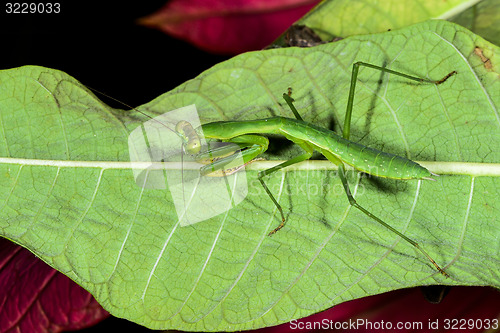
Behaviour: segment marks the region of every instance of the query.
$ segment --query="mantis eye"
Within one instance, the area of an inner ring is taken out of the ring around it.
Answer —
[[[186,149],[188,153],[192,154],[196,154],[200,152],[201,147],[200,140],[197,138],[192,138],[186,145]]]
[[[177,123],[176,127],[176,131],[183,137],[183,141],[186,142],[185,148],[187,153],[192,154],[196,154],[200,152],[201,146],[200,140],[196,132],[191,124],[186,121],[182,120]]]

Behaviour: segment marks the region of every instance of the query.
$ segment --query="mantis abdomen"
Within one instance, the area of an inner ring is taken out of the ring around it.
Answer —
[[[202,126],[204,134],[207,138],[226,140],[242,135],[251,134],[275,134],[282,135],[294,142],[302,142],[309,145],[327,157],[328,153],[332,154],[340,160],[352,166],[356,169],[376,176],[397,179],[429,179],[432,174],[425,168],[406,158],[377,150],[343,138],[331,131],[306,122],[290,118],[280,117],[273,117],[264,119],[247,121],[234,121],[214,122]]]

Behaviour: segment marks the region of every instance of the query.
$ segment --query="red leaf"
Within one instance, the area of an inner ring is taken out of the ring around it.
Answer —
[[[314,332],[337,331],[358,333],[379,332],[455,332],[459,331],[474,332],[484,332],[488,321],[491,329],[495,324],[495,319],[500,318],[500,291],[487,287],[453,287],[440,304],[431,304],[425,300],[419,288],[405,289],[345,302],[323,312],[296,321],[275,327],[262,329],[260,333],[271,333]],[[398,324],[408,326],[398,329]],[[322,324],[328,326],[318,326]]]
[[[186,40],[200,48],[210,52],[224,54],[235,54],[247,51],[262,49],[273,41],[291,25],[311,9],[320,0],[172,0],[156,13],[139,20],[139,23],[159,29],[177,38]]]
[[[90,294],[67,277],[51,268],[28,251],[0,237],[0,332],[6,333],[21,332],[59,332],[63,330],[74,330],[94,325],[109,315],[95,300]]]

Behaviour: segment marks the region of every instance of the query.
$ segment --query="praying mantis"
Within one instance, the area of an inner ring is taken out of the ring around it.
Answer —
[[[412,160],[396,155],[371,148],[349,140],[354,97],[358,73],[361,66],[377,70],[421,83],[426,83],[438,85],[442,84],[458,72],[453,71],[436,81],[409,75],[383,67],[363,62],[355,62],[353,66],[342,137],[332,131],[304,121],[295,107],[289,92],[282,95],[295,117],[291,118],[278,116],[269,118],[244,121],[223,121],[213,122],[201,125],[204,137],[234,144],[240,147],[243,160],[243,166],[249,163],[268,149],[269,139],[262,134],[275,134],[283,136],[303,149],[304,153],[280,164],[258,173],[257,178],[267,194],[280,213],[281,221],[279,225],[268,234],[273,235],[284,227],[286,220],[281,206],[265,183],[263,178],[280,170],[297,163],[310,159],[316,150],[338,167],[338,174],[350,205],[359,210],[366,215],[403,239],[424,255],[443,276],[449,276],[419,244],[394,228],[366,209],[358,204],[351,191],[347,180],[345,163],[357,170],[374,176],[402,180],[434,180],[431,176],[438,176]],[[205,176],[217,171],[237,172],[234,167],[228,168],[227,166],[233,158],[233,151],[223,150],[223,154],[216,151],[208,151],[209,158],[205,160],[205,166],[201,168],[200,173]],[[185,152],[193,155],[200,154],[200,144],[197,132],[188,122],[178,122],[175,131],[182,140]]]

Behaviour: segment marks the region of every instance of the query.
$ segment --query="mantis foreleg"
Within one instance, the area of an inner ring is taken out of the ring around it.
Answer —
[[[241,149],[241,156],[243,160],[243,165],[246,165],[256,157],[266,151],[269,143],[268,139],[265,137],[257,135],[241,135],[225,141],[239,145]],[[242,166],[237,164],[232,163],[233,161],[237,162],[232,154],[214,156],[214,151],[209,151],[204,154],[204,156],[207,160],[207,166],[202,167],[200,171],[202,175],[206,175],[215,172],[221,171],[229,176],[230,169],[236,168]],[[231,153],[235,153],[234,149]]]

